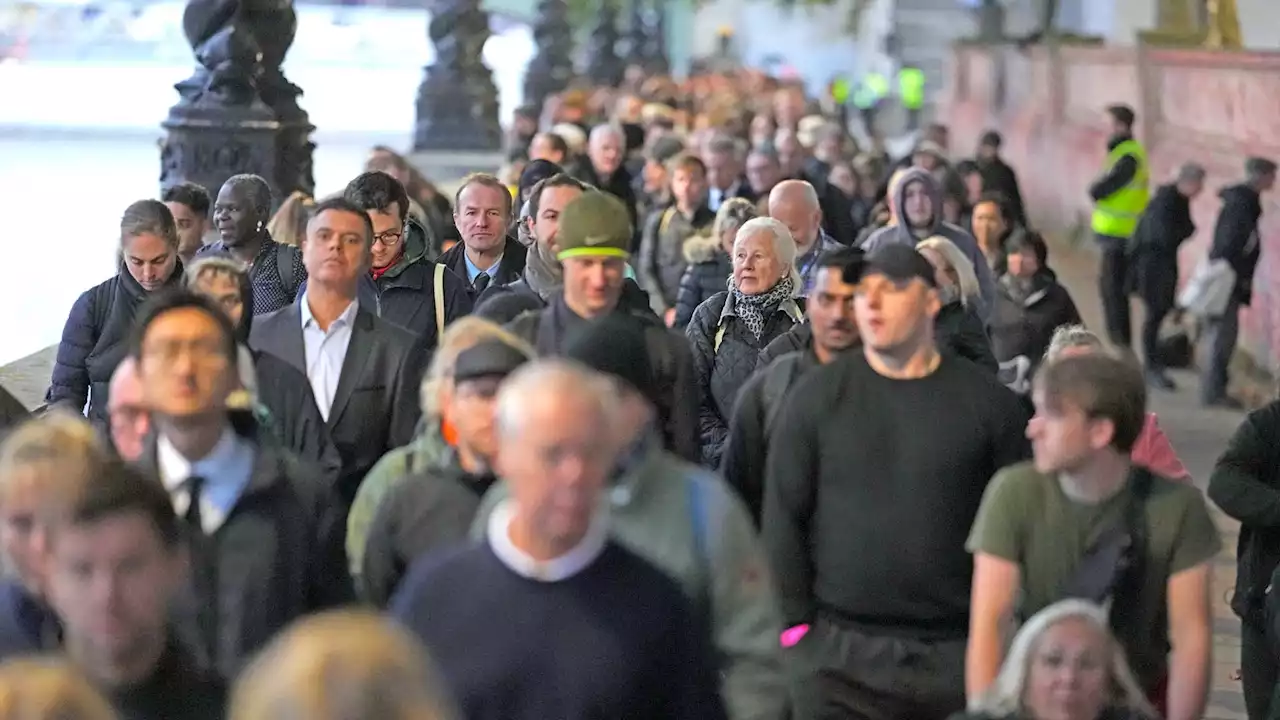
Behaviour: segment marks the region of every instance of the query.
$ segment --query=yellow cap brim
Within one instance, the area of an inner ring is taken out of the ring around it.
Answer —
[[[557,260],[561,260],[578,257],[609,257],[614,258],[629,259],[630,253],[626,250],[620,248],[604,247],[594,247],[584,246],[582,247],[572,248],[560,251],[557,255]]]

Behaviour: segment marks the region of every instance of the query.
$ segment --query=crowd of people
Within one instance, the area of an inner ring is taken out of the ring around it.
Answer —
[[[70,312],[42,416],[14,424],[0,447],[0,545],[12,575],[0,588],[0,715],[39,704],[45,718],[611,720],[1201,719],[1212,668],[1211,565],[1222,544],[1206,505],[1146,403],[1163,374],[1085,327],[1025,209],[996,131],[984,134],[973,158],[953,157],[945,125],[930,125],[908,157],[889,159],[877,143],[862,148],[798,87],[747,71],[696,76],[684,84],[630,74],[622,89],[566,92],[516,114],[505,176],[471,173],[450,199],[390,149],[375,148],[366,170],[334,196],[276,198],[262,177],[237,174],[213,192],[186,183],[128,206],[120,222],[118,274],[83,293]],[[1271,638],[1270,575],[1279,562],[1274,405],[1249,417],[1210,480],[1214,500],[1245,522],[1235,606],[1247,622],[1242,652],[1251,720],[1266,719],[1280,656]],[[1141,232],[1176,247],[1183,237],[1153,220]],[[1186,196],[1194,168],[1173,185]]]

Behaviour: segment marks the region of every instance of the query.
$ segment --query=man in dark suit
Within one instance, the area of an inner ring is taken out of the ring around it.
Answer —
[[[318,204],[301,250],[310,280],[305,293],[292,305],[255,321],[250,338],[250,346],[283,359],[306,373],[317,403],[342,458],[343,468],[338,488],[340,497],[348,506],[365,474],[385,452],[410,442],[419,414],[417,396],[426,350],[411,332],[382,319],[358,304],[357,289],[361,278],[369,272],[373,232],[367,213],[350,201],[339,198]]]
[[[455,198],[454,220],[462,240],[440,256],[438,261],[468,282],[476,296],[492,285],[506,285],[520,278],[524,270],[527,252],[525,247],[506,233],[512,216],[512,199],[510,191],[496,176],[482,173],[474,173],[465,178]]]

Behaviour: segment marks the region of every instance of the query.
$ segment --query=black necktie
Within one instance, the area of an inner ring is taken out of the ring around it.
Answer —
[[[491,278],[487,272],[480,272],[475,278],[473,282],[473,287],[477,293],[483,292],[488,286],[491,280]]]
[[[184,518],[194,534],[204,534],[201,507],[201,500],[204,478],[197,476],[190,476],[185,484],[189,500],[187,509]]]

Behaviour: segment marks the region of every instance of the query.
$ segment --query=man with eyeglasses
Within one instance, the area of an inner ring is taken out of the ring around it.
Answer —
[[[301,616],[354,599],[341,539],[341,509],[332,500],[330,484],[269,442],[262,442],[252,427],[234,424],[225,401],[239,382],[237,371],[238,344],[232,321],[210,300],[183,290],[155,298],[140,311],[129,346],[154,428],[137,463],[162,482],[187,530],[191,555],[187,584],[173,606],[173,624],[184,646],[191,650],[202,669],[214,669],[224,678],[234,677],[244,662],[282,628]]]
[[[361,282],[360,299],[363,305],[384,319],[408,329],[421,339],[426,347],[434,348],[445,325],[472,312],[473,300],[466,281],[450,269],[427,258],[426,232],[417,222],[408,217],[409,200],[402,184],[388,174],[376,171],[363,173],[350,182],[343,193],[343,197],[365,211],[374,227],[369,282]]]

